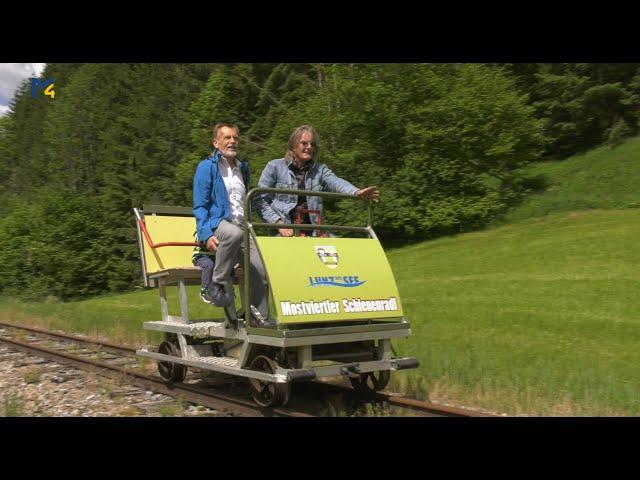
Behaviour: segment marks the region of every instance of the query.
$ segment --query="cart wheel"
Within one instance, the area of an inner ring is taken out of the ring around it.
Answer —
[[[350,379],[352,386],[355,390],[361,393],[373,393],[384,389],[388,385],[390,378],[390,370],[382,370],[380,371],[363,373],[358,377]]]
[[[290,387],[290,383],[280,383],[264,381],[253,378],[249,378],[250,387],[254,401],[261,407],[271,407],[284,405],[289,401]],[[250,365],[250,369],[271,374],[275,374],[278,365],[275,361],[265,356],[260,355],[254,358]]]
[[[157,364],[159,373],[163,379],[169,382],[182,382],[186,375],[186,367],[181,364],[165,361],[159,361]],[[158,353],[179,357],[178,350],[173,342],[163,341],[158,348]]]

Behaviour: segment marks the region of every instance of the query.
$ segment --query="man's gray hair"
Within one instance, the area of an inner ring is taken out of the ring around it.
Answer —
[[[237,125],[229,123],[218,123],[213,126],[213,136],[212,141],[216,141],[218,133],[220,129],[224,127],[231,128],[235,129],[239,136],[239,129]]]

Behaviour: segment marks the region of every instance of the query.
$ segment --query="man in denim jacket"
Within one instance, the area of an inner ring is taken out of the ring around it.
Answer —
[[[242,262],[242,251],[244,208],[244,201],[249,183],[248,162],[240,161],[237,157],[239,131],[237,125],[221,123],[214,126],[212,143],[215,150],[210,156],[199,163],[194,176],[193,189],[193,208],[197,229],[196,234],[198,242],[203,246],[194,255],[194,263],[202,268],[202,300],[220,307],[225,307],[231,305],[232,299],[223,286],[230,281],[233,267],[238,262]],[[264,268],[252,238],[250,246],[251,306],[256,308],[263,319],[267,319],[268,309],[264,281],[265,275]],[[212,257],[208,252],[215,253],[215,262]]]
[[[272,160],[265,167],[261,175],[258,186],[266,188],[276,188],[331,192],[349,194],[377,201],[380,195],[378,188],[374,186],[360,189],[347,181],[337,176],[325,165],[315,160],[319,147],[318,135],[313,127],[309,125],[302,125],[294,130],[289,139],[288,146],[285,158]],[[304,197],[295,195],[277,194],[263,194],[258,197],[256,204],[257,211],[264,220],[269,223],[294,223],[299,209],[301,210],[302,223],[318,223],[317,214],[302,213],[306,210],[315,210],[322,212],[322,198],[317,196]],[[287,237],[293,235],[293,229],[279,229],[280,236]]]

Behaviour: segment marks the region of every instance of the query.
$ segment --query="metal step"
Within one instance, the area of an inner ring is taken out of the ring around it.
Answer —
[[[217,322],[197,322],[186,324],[186,323],[167,321],[154,321],[144,322],[143,327],[144,329],[181,334],[193,337],[209,337],[232,338],[238,338],[238,331],[230,326],[224,318]]]
[[[199,356],[193,356],[188,359],[194,361],[203,362],[209,365],[216,366],[234,368],[238,368],[239,364],[238,359],[230,357]]]
[[[228,357],[198,356],[194,356],[187,358],[174,357],[158,353],[148,348],[143,348],[136,351],[137,355],[161,361],[168,361],[185,365],[206,370],[211,370],[228,374],[259,379],[264,381],[277,382],[287,382],[287,375],[282,373],[270,374],[264,372],[238,368],[239,364],[238,359]]]
[[[413,358],[401,358],[360,362],[339,363],[323,366],[317,366],[300,369],[284,369],[278,368],[275,374],[252,370],[238,367],[238,360],[230,357],[194,356],[185,359],[158,353],[147,347],[137,350],[137,355],[153,359],[157,361],[172,362],[206,370],[210,370],[243,377],[256,378],[260,380],[279,383],[291,381],[309,380],[313,378],[334,377],[348,375],[349,371],[356,373],[364,373],[385,370],[399,370],[407,368],[414,368],[418,366],[417,360]]]

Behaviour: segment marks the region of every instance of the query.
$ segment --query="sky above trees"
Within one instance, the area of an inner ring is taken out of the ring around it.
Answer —
[[[19,82],[32,76],[39,76],[44,68],[45,63],[0,63],[0,116],[4,116],[9,111],[9,102],[13,97]]]

